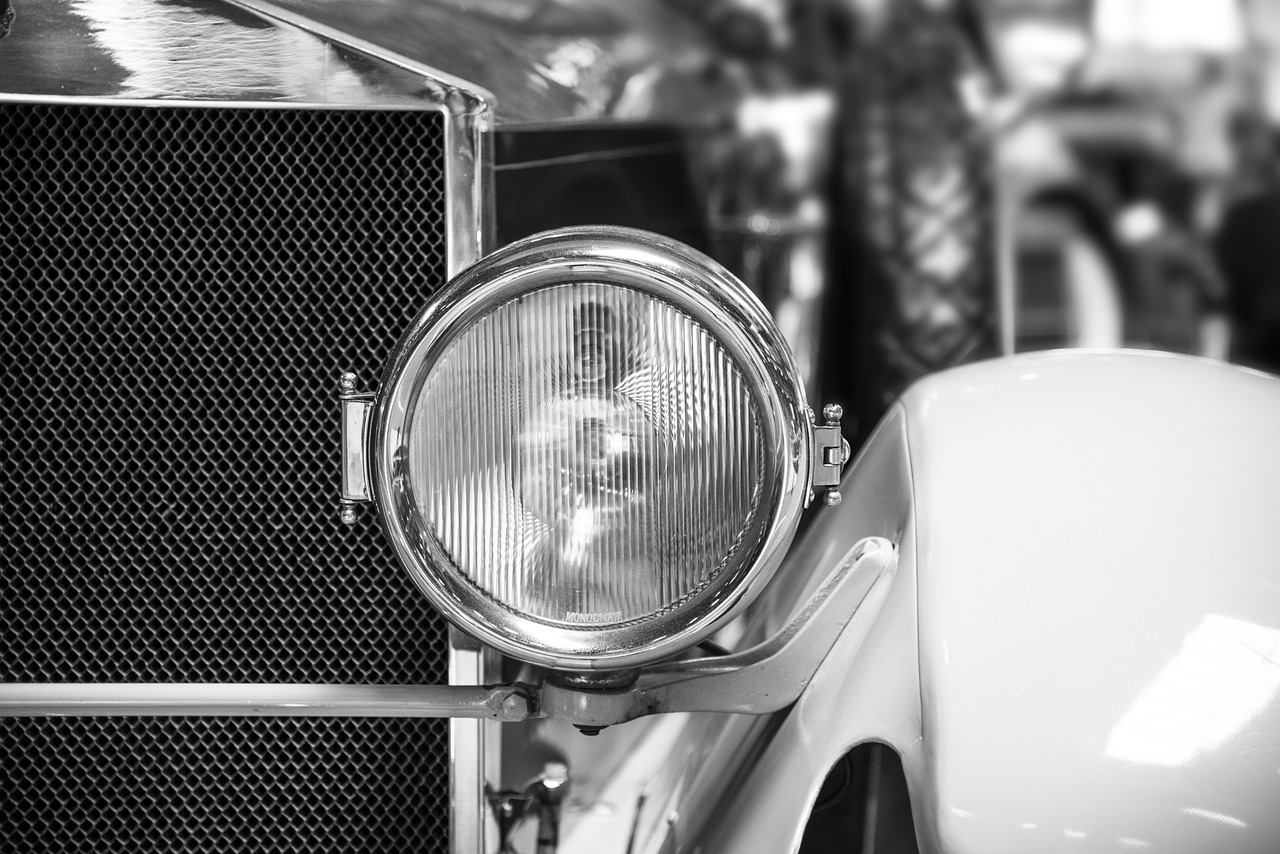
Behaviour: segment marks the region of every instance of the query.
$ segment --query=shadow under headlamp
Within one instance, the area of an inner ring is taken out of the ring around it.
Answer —
[[[547,232],[505,247],[464,271],[435,295],[396,347],[380,387],[370,400],[346,394],[344,498],[375,500],[389,541],[415,582],[449,620],[474,638],[517,659],[561,670],[613,670],[648,664],[694,646],[745,607],[775,571],[815,486],[835,484],[814,475],[824,462],[846,457],[836,426],[818,439],[791,353],[764,308],[739,281],[701,253],[658,235],[624,228],[580,228]]]

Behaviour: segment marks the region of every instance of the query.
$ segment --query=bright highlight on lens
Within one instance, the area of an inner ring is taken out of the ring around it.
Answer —
[[[698,593],[763,537],[765,452],[760,413],[741,370],[705,328],[682,310],[651,295],[613,284],[565,283],[531,291],[498,306],[455,337],[423,378],[409,411],[407,468],[415,510],[463,577],[506,608],[542,622],[585,629],[628,624],[665,612]]]

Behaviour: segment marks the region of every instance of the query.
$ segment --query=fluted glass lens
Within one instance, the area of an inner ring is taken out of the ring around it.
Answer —
[[[423,522],[466,579],[513,611],[550,623],[596,628],[635,621],[667,610],[700,591],[758,539],[764,460],[761,420],[744,376],[722,347],[687,313],[647,294],[613,285],[572,283],[539,289],[502,304],[458,335],[429,370],[412,407],[408,449],[412,493]]]

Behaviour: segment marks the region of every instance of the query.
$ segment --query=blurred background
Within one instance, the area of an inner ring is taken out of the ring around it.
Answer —
[[[740,182],[711,227],[715,253],[760,292],[791,339],[815,399],[840,401],[854,419],[847,431],[859,439],[908,383],[927,372],[1002,353],[1064,347],[1132,347],[1190,353],[1280,372],[1280,173],[1277,169],[1277,123],[1280,119],[1280,0],[741,0],[704,4],[671,2],[701,17],[753,77],[752,93],[736,111],[740,130],[758,129],[761,143],[746,158],[771,163],[784,182]],[[750,201],[740,198],[745,185],[758,188]]]

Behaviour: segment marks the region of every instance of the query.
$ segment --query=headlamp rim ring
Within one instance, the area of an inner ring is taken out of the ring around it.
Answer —
[[[710,259],[675,241],[634,229],[600,227],[563,229],[534,236],[501,249],[459,274],[431,300],[396,346],[377,393],[369,449],[375,497],[384,531],[410,577],[449,621],[477,639],[517,659],[559,669],[586,670],[634,667],[670,656],[696,644],[745,607],[771,577],[794,533],[808,491],[811,424],[799,376],[786,344],[766,312],[744,286]],[[724,348],[749,384],[761,418],[765,441],[765,490],[751,524],[761,520],[758,546],[723,569],[709,586],[670,611],[620,626],[558,627],[514,611],[470,583],[431,535],[409,523],[414,514],[403,452],[417,388],[445,347],[473,322],[517,295],[572,281],[610,284],[647,293],[688,313]]]

